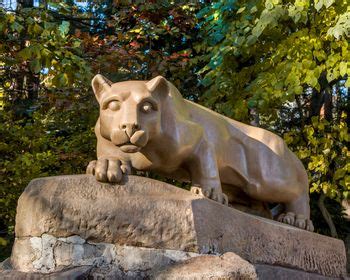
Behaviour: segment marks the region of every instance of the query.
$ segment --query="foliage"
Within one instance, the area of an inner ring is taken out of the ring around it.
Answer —
[[[198,4],[192,4],[187,2],[175,4],[170,4],[165,1],[156,1],[149,3],[143,3],[132,5],[116,4],[111,12],[111,17],[107,20],[107,24],[113,29],[113,34],[104,36],[103,42],[100,46],[97,55],[98,59],[94,62],[95,68],[99,69],[103,73],[109,73],[111,80],[122,80],[130,78],[146,80],[161,74],[171,81],[180,88],[184,88],[184,94],[195,98],[199,94],[199,90],[197,86],[198,81],[193,69],[190,68],[189,60],[192,54],[192,45],[195,40],[197,32],[195,13],[198,8]],[[95,46],[92,44],[88,51],[94,52]]]
[[[78,88],[83,86],[91,77],[90,67],[87,61],[85,61],[81,47],[82,41],[75,37],[68,34],[70,23],[67,21],[57,20],[48,10],[42,9],[23,9],[18,13],[9,13],[4,10],[0,10],[0,65],[4,65],[1,80],[2,87],[6,90],[5,98],[10,101],[27,97],[28,91],[34,91],[34,89],[25,90],[24,85],[19,82],[20,78],[27,74],[36,78],[41,78],[39,86],[46,90],[58,90],[62,91],[67,86]],[[28,84],[33,81],[27,81]]]
[[[326,71],[327,83],[331,83],[347,76],[350,72],[349,60],[350,54],[347,25],[341,24],[343,17],[350,15],[350,9],[345,1],[320,1],[313,5],[313,1],[306,0],[286,1],[275,0],[257,1],[244,1],[228,0],[215,3],[203,9],[198,16],[204,19],[203,26],[206,30],[207,39],[196,48],[205,48],[209,53],[210,61],[201,71],[206,73],[204,83],[212,85],[207,95],[209,104],[217,104],[219,110],[223,111],[227,108],[234,108],[228,114],[240,119],[249,119],[247,108],[253,108],[263,112],[272,108],[277,108],[286,101],[295,101],[295,96],[301,95],[307,87],[311,87],[320,92],[322,75]]]
[[[0,114],[0,132],[3,136],[0,142],[0,152],[2,155],[2,160],[0,164],[0,179],[2,186],[0,189],[0,219],[2,226],[7,225],[11,233],[13,230],[15,213],[18,196],[26,185],[34,178],[54,175],[80,173],[84,172],[84,167],[89,158],[93,158],[93,154],[95,141],[91,129],[86,129],[87,125],[93,125],[90,119],[83,116],[82,112],[76,111],[77,107],[72,107],[70,111],[60,112],[52,110],[46,114],[45,118],[39,113],[34,113],[32,118],[15,121],[4,114]],[[80,126],[71,120],[79,118]]]
[[[97,2],[89,1],[87,6],[78,6],[71,2],[51,2],[45,1],[38,7],[28,7],[18,6],[15,11],[0,10],[0,90],[3,94],[4,109],[0,111],[0,152],[2,156],[0,163],[0,259],[8,255],[13,237],[14,223],[17,199],[29,181],[37,177],[67,174],[83,173],[88,162],[94,158],[96,141],[93,129],[99,110],[89,85],[93,74],[101,73],[114,81],[130,79],[148,79],[161,73],[175,83],[189,98],[196,99],[199,94],[198,80],[189,62],[192,54],[192,45],[198,32],[195,14],[199,7],[197,3],[180,2],[171,4],[160,1],[152,1],[146,4],[140,2],[130,5],[129,1],[101,1]]]
[[[289,132],[285,133],[284,136],[286,143],[296,147],[296,154],[302,160],[309,171],[310,192],[324,193],[330,198],[339,202],[343,199],[349,199],[350,179],[350,153],[349,148],[350,137],[346,123],[342,121],[338,124],[331,125],[326,119],[319,120],[318,117],[313,117],[311,125],[306,125],[301,132],[295,128]]]
[[[197,15],[202,20],[203,41],[195,47],[199,51],[206,51],[202,58],[208,62],[202,69],[203,83],[209,87],[203,101],[216,110],[234,118],[268,128],[284,136],[292,150],[296,152],[304,163],[309,175],[311,185],[310,192],[324,194],[330,199],[338,202],[349,197],[350,183],[349,158],[349,116],[350,100],[349,95],[350,79],[346,79],[350,73],[349,21],[350,9],[346,1],[322,0],[266,0],[262,1],[250,0],[226,0],[215,2],[205,7]]]

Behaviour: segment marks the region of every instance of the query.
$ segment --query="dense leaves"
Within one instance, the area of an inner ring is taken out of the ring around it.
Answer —
[[[189,64],[192,53],[192,45],[198,33],[196,14],[200,5],[186,2],[174,4],[158,2],[141,3],[130,5],[128,1],[113,3],[109,1],[89,2],[77,5],[68,2],[44,2],[39,7],[27,6],[19,6],[13,11],[0,9],[0,88],[3,93],[3,110],[0,109],[0,236],[0,258],[8,255],[13,232],[17,199],[29,181],[37,177],[65,174],[84,173],[87,163],[95,157],[95,148],[96,142],[93,129],[98,113],[98,107],[90,87],[90,81],[94,74],[101,73],[114,81],[133,79],[148,79],[161,73],[175,83],[188,98],[197,99],[200,89],[194,68]],[[3,250],[3,245],[7,246],[7,250]]]
[[[350,7],[346,1],[321,0],[317,1],[304,0],[286,1],[276,0],[254,1],[223,0],[204,7],[198,14],[204,31],[203,42],[195,47],[206,52],[207,65],[201,70],[204,76],[203,83],[209,86],[205,96],[206,104],[219,111],[240,120],[268,128],[283,136],[289,145],[304,163],[309,175],[310,183],[310,192],[317,194],[320,199],[319,207],[324,211],[324,196],[339,203],[345,199],[349,199],[350,181],[349,121],[350,101],[349,93],[350,81],[348,77],[350,73],[349,19]],[[332,221],[328,219],[329,226],[332,227]]]

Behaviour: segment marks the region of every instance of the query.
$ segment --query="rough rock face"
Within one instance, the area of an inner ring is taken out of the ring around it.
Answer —
[[[258,278],[254,266],[233,253],[228,252],[221,256],[207,255],[190,258],[190,259],[168,267],[162,271],[158,271],[153,275],[154,279],[161,280],[165,279],[170,280],[203,279],[201,280],[218,279],[254,280]]]
[[[120,185],[113,185],[97,182],[94,177],[85,175],[75,175],[44,178],[33,180],[28,186],[19,200],[16,222],[16,239],[11,260],[16,269],[25,271],[29,260],[35,268],[36,263],[22,253],[21,246],[27,246],[30,241],[35,249],[35,237],[42,238],[50,235],[64,243],[75,234],[86,243],[108,243],[112,245],[122,245],[189,252],[204,254],[221,254],[227,252],[233,252],[253,264],[257,263],[290,267],[327,276],[340,277],[345,274],[345,265],[346,261],[344,245],[342,241],[305,231],[269,220],[246,214],[189,192],[161,182],[141,177],[131,176]],[[63,254],[59,258],[62,267],[70,262],[69,258]],[[43,261],[52,257],[48,250],[41,256]],[[74,250],[78,260],[81,256],[78,250]],[[49,238],[46,245],[51,247]],[[56,244],[53,251],[57,249]]]
[[[90,243],[78,236],[73,236],[66,238],[56,238],[50,235],[45,234],[41,237],[30,237],[18,239],[12,252],[18,256],[16,264],[24,272],[51,273],[67,267],[84,267],[83,271],[85,272],[87,267],[100,267],[99,273],[105,276],[110,274],[117,275],[121,278],[143,278],[150,277],[156,279],[179,279],[179,275],[183,275],[187,279],[257,279],[257,277],[254,266],[233,253],[226,253],[222,256],[208,255],[201,255],[194,253],[174,250],[154,249],[121,245],[115,245],[104,243]],[[96,269],[93,273],[97,273]]]
[[[45,234],[40,237],[31,237],[21,238],[14,248],[14,253],[19,256],[18,263],[23,271],[14,270],[9,259],[0,264],[0,279],[22,280],[45,279],[51,280],[72,279],[99,279],[114,280],[118,279],[129,280],[149,279],[186,280],[193,279],[228,280],[235,279],[256,280],[285,279],[308,280],[330,280],[341,279],[281,267],[258,264],[254,265],[231,252],[220,255],[206,255],[173,250],[155,249],[103,243],[90,243],[78,236],[73,236],[66,238],[58,238]]]
[[[12,260],[12,265],[20,271],[27,272],[49,273],[60,270],[66,267],[91,266],[106,267],[111,265],[116,269],[126,272],[142,274],[147,274],[151,271],[156,270],[193,257],[200,256],[196,253],[173,250],[144,248],[121,245],[116,245],[105,243],[90,243],[78,236],[71,236],[67,238],[57,238],[51,235],[44,234],[40,237],[26,237],[17,239],[12,252],[13,256],[16,256],[16,260]]]

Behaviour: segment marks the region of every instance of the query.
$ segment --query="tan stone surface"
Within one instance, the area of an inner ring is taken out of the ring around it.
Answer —
[[[143,177],[131,176],[121,185],[113,185],[97,182],[93,176],[77,175],[73,176],[60,176],[33,180],[26,189],[19,200],[16,224],[16,237],[40,236],[45,233],[60,237],[78,235],[91,242],[105,242],[114,244],[180,250],[202,253],[223,253],[231,251],[252,263],[262,263],[290,267],[329,276],[344,276],[346,262],[344,245],[342,241],[305,231],[263,218],[255,217],[170,185]]]
[[[208,255],[195,257],[167,268],[165,270],[156,272],[153,276],[155,280],[188,280],[192,279],[213,280],[228,280],[232,279],[241,280],[257,280],[258,278],[254,266],[233,253],[229,252],[224,254],[221,256]]]
[[[279,216],[280,221],[310,231],[314,229],[310,217],[308,176],[303,165],[293,152],[289,150],[282,138],[264,129],[250,126],[228,118],[198,104],[184,99],[178,89],[161,75],[149,81],[126,81],[113,83],[98,73],[92,80],[92,86],[100,108],[100,114],[95,127],[95,132],[97,139],[97,160],[90,161],[86,173],[95,175],[97,181],[119,183],[124,173],[129,174],[131,169],[156,172],[170,178],[182,181],[191,181],[193,186],[192,191],[224,204],[239,204],[249,211],[260,212],[261,216],[270,217],[271,213],[264,206],[264,202],[276,202],[284,205],[285,213]]]
[[[290,280],[288,279],[295,280],[349,280],[349,277],[330,277],[324,276],[317,274],[305,272],[295,269],[287,268],[276,266],[257,264],[259,265],[254,265],[256,272],[258,276],[259,280],[269,280],[273,279],[278,280]]]

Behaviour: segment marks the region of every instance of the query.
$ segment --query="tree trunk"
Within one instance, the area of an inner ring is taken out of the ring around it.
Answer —
[[[323,99],[324,101],[323,108],[324,118],[328,121],[332,121],[333,118],[332,113],[333,104],[332,97],[332,89],[329,87],[331,86],[327,86],[324,91],[323,95],[324,95]]]
[[[320,93],[315,89],[313,89],[312,92],[310,103],[309,112],[309,116],[308,116],[311,120],[311,117],[316,116],[320,116],[320,112],[324,101],[322,93]]]
[[[20,95],[24,102],[23,104],[28,104],[24,106],[31,106],[31,104],[37,100],[40,82],[39,75],[40,74],[31,73],[28,62],[24,67],[27,68],[23,72],[27,74],[23,75],[20,75],[17,79],[17,86],[21,93]],[[32,0],[18,0],[17,5],[17,10],[19,11],[24,8],[33,8],[34,6],[34,1]],[[21,44],[22,49],[26,47],[26,41],[25,38]]]
[[[318,201],[318,206],[325,220],[329,227],[331,232],[331,236],[335,238],[338,238],[338,235],[334,224],[330,214],[329,213],[325,206],[324,201],[326,197],[324,193],[321,193],[321,194]]]

